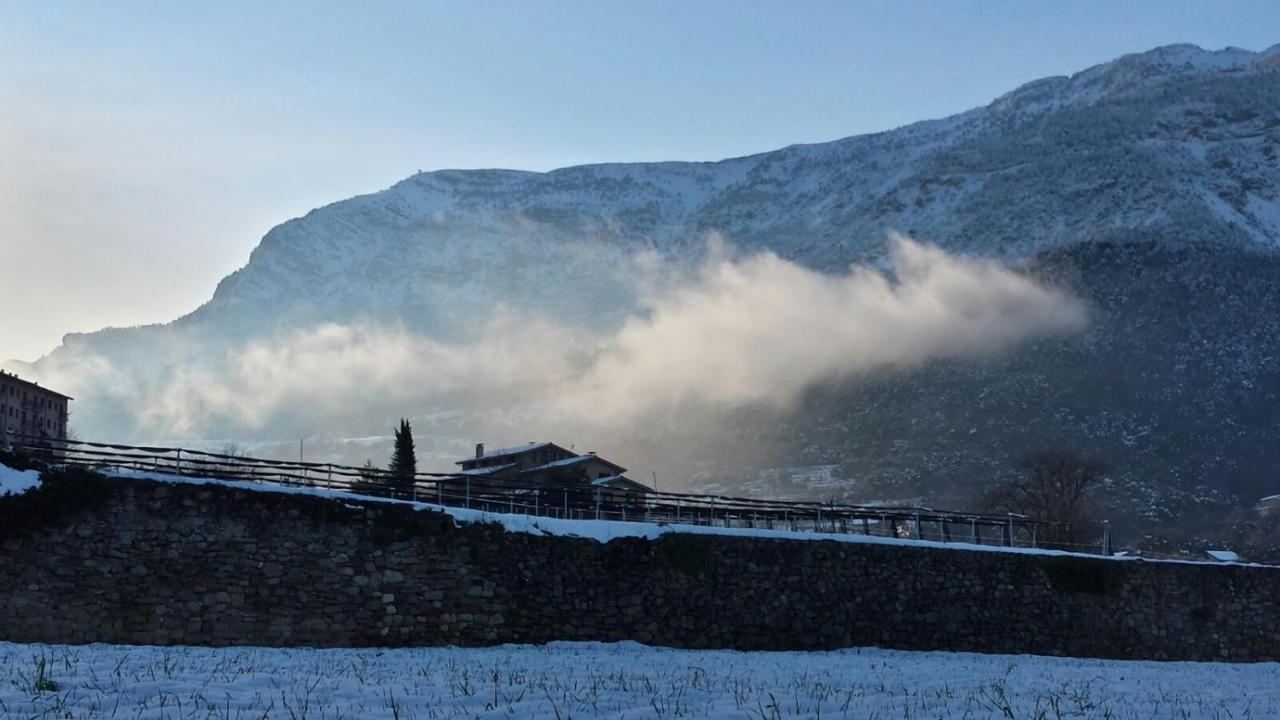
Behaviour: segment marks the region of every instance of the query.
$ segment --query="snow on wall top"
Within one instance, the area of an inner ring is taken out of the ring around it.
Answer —
[[[11,495],[20,495],[40,485],[40,476],[38,471],[32,470],[20,471],[0,463],[0,497]]]
[[[1164,562],[1221,566],[1222,562],[1151,559],[1120,555],[1108,557],[1099,555],[1047,549],[998,546],[885,537],[880,536],[755,528],[730,528],[704,525],[581,519],[574,520],[484,511],[425,502],[396,500],[330,489],[180,476],[133,470],[118,470],[104,473],[112,477],[187,485],[217,485],[256,492],[305,495],[343,502],[355,501],[407,505],[414,509],[445,513],[457,523],[482,523],[499,525],[506,531],[545,536],[571,537],[606,543],[618,538],[639,538],[654,540],[669,534],[690,534],[800,541],[831,541],[845,543],[890,545],[958,551],[1007,553],[1027,555],[1077,557],[1117,561]],[[1252,567],[1273,567],[1255,563],[1236,563]]]

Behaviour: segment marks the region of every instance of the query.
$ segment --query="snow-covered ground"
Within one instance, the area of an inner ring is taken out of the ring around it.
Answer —
[[[863,718],[1267,718],[1280,716],[1280,664],[1157,663],[864,649],[811,653],[692,651],[654,648],[633,644],[563,643],[485,648],[361,649],[301,649],[19,645],[0,643],[0,717],[11,718],[778,718],[802,717]]]
[[[40,484],[40,476],[38,471],[32,470],[22,471],[0,463],[0,497],[7,495],[20,495]]]

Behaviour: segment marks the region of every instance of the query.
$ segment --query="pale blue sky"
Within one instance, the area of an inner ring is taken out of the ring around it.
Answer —
[[[0,258],[26,268],[16,283],[0,284],[0,358],[32,359],[53,347],[65,332],[172,319],[207,299],[218,279],[243,264],[260,236],[273,225],[327,202],[385,187],[418,169],[497,166],[539,170],[579,163],[619,160],[714,159],[879,130],[969,109],[1036,77],[1074,72],[1119,55],[1175,42],[1258,50],[1280,42],[1280,5],[1267,2],[692,2],[369,2],[69,3],[0,1]]]

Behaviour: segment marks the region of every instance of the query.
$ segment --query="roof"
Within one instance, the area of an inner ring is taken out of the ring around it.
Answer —
[[[550,447],[558,449],[566,453],[572,452],[550,442],[531,442],[525,445],[484,451],[482,456],[467,458],[454,463],[460,465],[480,460],[491,459],[511,455],[516,455],[531,451]]]
[[[1238,562],[1241,558],[1236,552],[1224,550],[1207,550],[1206,553],[1207,554],[1214,559],[1224,562]]]
[[[11,380],[44,393],[60,397],[69,400],[74,400],[69,396],[39,385],[38,383],[20,378],[16,374],[0,371],[0,379]]]
[[[595,479],[591,484],[595,486],[612,487],[619,486],[639,490],[643,492],[652,492],[653,489],[641,483],[621,475],[615,475]]]
[[[575,456],[533,467],[521,471],[521,474],[529,473],[564,467],[568,467],[590,461],[597,461],[609,467],[617,470],[619,475],[626,470],[626,469],[597,455],[588,454],[586,455],[575,455]]]
[[[518,463],[511,462],[498,465],[462,470],[457,473],[459,475],[487,475],[511,468],[516,467]]]
[[[1259,500],[1260,503],[1265,503],[1269,502],[1280,501],[1280,494],[1277,494],[1264,497]]]

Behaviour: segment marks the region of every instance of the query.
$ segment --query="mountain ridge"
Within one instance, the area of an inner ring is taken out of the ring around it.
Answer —
[[[633,173],[645,174],[674,169],[687,176],[702,171],[732,169],[723,185],[766,162],[775,162],[790,155],[824,154],[890,138],[901,138],[918,143],[937,131],[969,130],[991,132],[991,127],[974,127],[1012,116],[1017,123],[1028,123],[1027,106],[1042,103],[1045,90],[1076,95],[1073,101],[1064,103],[1055,96],[1054,112],[1074,103],[1116,99],[1116,93],[1098,92],[1098,85],[1122,84],[1121,96],[1152,89],[1138,81],[1144,78],[1163,84],[1195,77],[1213,71],[1244,73],[1273,71],[1280,62],[1280,43],[1258,52],[1231,47],[1211,52],[1189,44],[1175,44],[1127,55],[1066,76],[1053,76],[1030,81],[980,107],[947,117],[920,121],[896,129],[820,142],[793,144],[778,149],[713,161],[665,161],[630,163],[597,163],[559,168],[543,172],[494,168],[476,169],[445,169],[416,173],[382,190],[329,203],[271,229],[251,254],[247,263],[218,282],[210,300],[170,323],[209,314],[208,306],[218,304],[244,286],[256,286],[259,292],[278,281],[288,282],[288,274],[275,267],[278,261],[269,258],[271,246],[301,223],[315,223],[340,210],[351,209],[358,214],[370,212],[361,203],[379,204],[388,216],[423,219],[425,213],[455,210],[461,198],[443,196],[457,186],[468,185],[469,199],[480,187],[497,183],[509,189],[521,182],[544,182],[584,175],[593,180],[623,182]],[[732,223],[694,222],[687,218],[672,218],[663,226],[645,230],[696,236],[713,230],[726,231],[736,241],[735,229],[719,227]],[[875,254],[885,227],[854,251],[843,253],[837,261],[819,256],[814,263],[828,270]],[[688,202],[688,188],[682,189],[686,214],[701,210],[712,200],[709,192],[702,203]],[[803,250],[783,251],[782,256],[805,261]],[[269,265],[261,278],[245,279],[264,263]],[[949,238],[942,233],[925,239],[947,246]],[[970,244],[964,251],[983,252],[982,246]],[[297,269],[307,271],[306,265],[294,262]],[[77,339],[94,333],[72,333]],[[699,242],[690,242],[685,249],[698,247]],[[894,226],[908,233],[913,228]],[[438,202],[429,202],[435,192]]]

